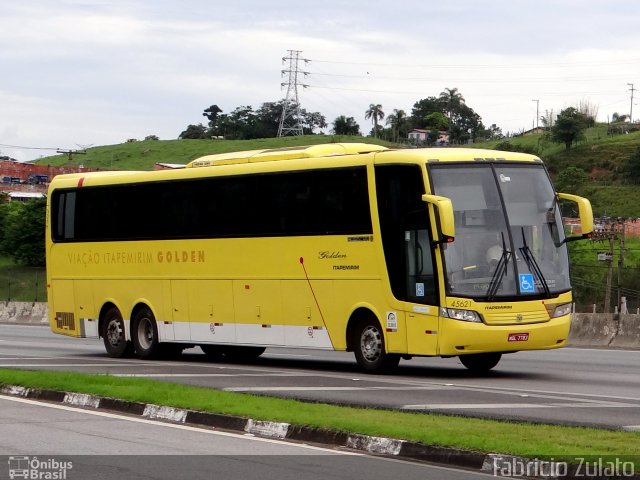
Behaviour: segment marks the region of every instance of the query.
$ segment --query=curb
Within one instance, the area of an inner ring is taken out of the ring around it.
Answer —
[[[487,454],[469,450],[423,444],[411,441],[343,432],[279,422],[257,420],[238,416],[204,412],[79,393],[26,387],[15,385],[0,385],[0,394],[30,399],[59,403],[90,410],[104,410],[138,416],[157,421],[247,433],[258,437],[314,443],[332,447],[342,448],[410,461],[428,462],[451,467],[460,467],[500,476],[512,477],[516,467],[529,474],[526,478],[565,478],[570,479],[585,478],[575,466],[570,464],[565,472],[563,462],[551,461],[491,453]],[[623,477],[640,480],[640,474],[631,474]],[[611,478],[607,477],[590,477],[595,478]]]

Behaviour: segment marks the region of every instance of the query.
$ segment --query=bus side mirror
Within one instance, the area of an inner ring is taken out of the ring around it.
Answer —
[[[566,237],[565,242],[587,238],[591,238],[594,229],[592,208],[588,199],[579,196],[563,193],[557,193],[558,200],[566,200],[574,202],[578,205],[578,209],[581,225],[581,229],[582,235],[574,237]]]
[[[435,243],[450,243],[454,241],[455,237],[455,229],[453,207],[451,200],[449,198],[445,197],[428,194],[423,194],[421,200],[434,206],[438,216],[440,228],[440,238],[435,241]]]

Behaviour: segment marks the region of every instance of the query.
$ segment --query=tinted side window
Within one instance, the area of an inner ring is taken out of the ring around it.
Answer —
[[[372,233],[366,171],[365,167],[349,168],[211,178],[82,188],[55,192],[52,201],[52,230],[55,241],[96,241],[220,237],[313,235]]]

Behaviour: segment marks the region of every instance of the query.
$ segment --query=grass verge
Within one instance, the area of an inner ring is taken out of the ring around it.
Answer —
[[[348,432],[410,440],[427,444],[468,449],[486,453],[499,453],[571,461],[577,456],[624,456],[628,461],[640,462],[640,433],[547,425],[537,425],[438,415],[345,407],[244,394],[166,383],[153,380],[66,372],[52,372],[0,369],[0,384],[18,385],[84,393],[195,410],[242,416],[255,419],[268,420]]]
[[[42,302],[47,300],[46,287],[46,273],[44,268],[18,265],[7,257],[0,256],[0,301],[22,301],[31,302],[38,301]]]

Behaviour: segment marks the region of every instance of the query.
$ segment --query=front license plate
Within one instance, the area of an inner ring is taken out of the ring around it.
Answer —
[[[528,341],[529,337],[529,333],[512,333],[508,335],[508,341],[511,342],[517,342]]]

